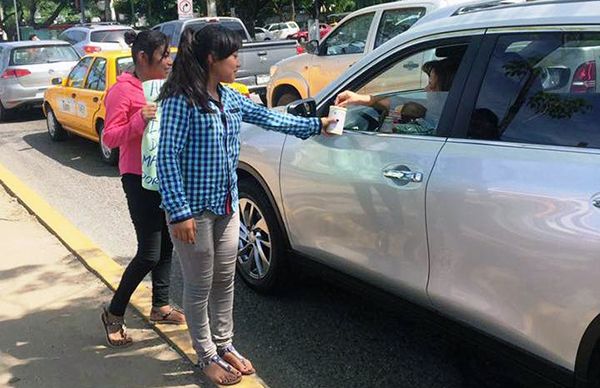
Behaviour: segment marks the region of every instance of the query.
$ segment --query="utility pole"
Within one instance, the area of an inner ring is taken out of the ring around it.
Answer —
[[[79,4],[81,9],[80,22],[82,24],[86,23],[85,22],[85,0],[79,0]]]
[[[217,15],[217,13],[216,0],[207,0],[207,16],[212,17],[216,17]]]
[[[17,5],[17,1],[15,0],[13,0],[15,11],[15,21],[17,36],[17,40],[20,41],[21,39],[20,34],[19,19],[19,15]]]

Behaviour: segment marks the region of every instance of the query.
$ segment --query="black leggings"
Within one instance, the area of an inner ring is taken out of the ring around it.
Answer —
[[[152,306],[161,307],[169,304],[169,287],[173,246],[168,231],[164,211],[159,207],[161,200],[158,192],[144,189],[141,184],[141,176],[132,174],[123,174],[122,179],[123,189],[125,193],[131,218],[134,226],[137,238],[137,253],[127,267],[122,276],[121,281],[110,304],[109,310],[112,315],[123,316],[132,294],[147,274],[152,271]]]

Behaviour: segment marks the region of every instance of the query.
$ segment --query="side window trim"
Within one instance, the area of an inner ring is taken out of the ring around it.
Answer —
[[[332,104],[337,94],[345,90],[357,90],[391,67],[388,65],[391,62],[395,63],[416,53],[424,50],[442,45],[462,44],[468,44],[468,48],[463,57],[463,60],[455,76],[453,87],[450,91],[444,107],[438,127],[438,137],[448,137],[452,132],[454,120],[453,115],[449,115],[448,112],[456,111],[459,106],[460,101],[465,88],[465,81],[468,79],[471,68],[478,56],[482,42],[484,38],[484,34],[473,34],[444,38],[443,36],[439,36],[431,40],[415,43],[386,56],[375,65],[370,67],[365,71],[361,73],[357,73],[345,84],[340,85],[335,90],[331,92],[322,100],[317,102],[317,116],[324,116],[328,107]],[[375,134],[385,136],[407,136],[405,135]]]
[[[85,57],[79,62],[75,66],[71,71],[68,76],[67,79],[69,81],[71,80],[71,76],[78,66],[85,61],[89,62],[88,63],[86,71],[82,80],[83,82],[82,86],[81,87],[73,86],[69,85],[68,87],[70,87],[78,89],[83,89],[92,64],[91,61],[92,61],[92,57]]]
[[[363,55],[371,50],[372,46],[373,23],[377,22],[381,16],[381,11],[374,11],[372,12],[368,12],[357,15],[352,18],[347,20],[342,24],[336,27],[327,37],[323,42],[324,43],[330,40],[335,36],[334,34],[342,28],[352,22],[358,18],[362,17],[369,14],[373,14],[365,42],[365,50],[363,51]],[[326,52],[326,46],[322,44],[319,49],[318,56],[328,56]]]
[[[104,91],[106,89],[107,69],[106,62],[107,62],[105,58],[97,57],[89,67],[88,71],[85,77],[84,88],[84,89],[100,91]],[[102,63],[100,62],[104,62],[104,88],[100,89],[94,88],[90,88],[89,79],[89,78],[92,73],[92,71],[96,65]]]

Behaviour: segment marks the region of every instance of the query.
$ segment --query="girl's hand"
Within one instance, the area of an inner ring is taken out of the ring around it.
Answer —
[[[344,107],[348,105],[364,105],[369,106],[372,102],[372,96],[364,94],[359,94],[354,92],[348,91],[344,91],[337,96],[335,102],[336,106]]]
[[[143,119],[147,122],[156,118],[157,106],[156,104],[152,103],[151,103],[142,107],[141,112]]]
[[[193,244],[195,243],[196,231],[196,221],[192,218],[175,224],[173,224],[172,228],[173,232],[173,236],[184,243]]]
[[[324,117],[320,118],[322,124],[321,135],[327,136],[331,136],[333,135],[326,131],[328,126],[336,123],[337,121],[336,119],[329,117]]]

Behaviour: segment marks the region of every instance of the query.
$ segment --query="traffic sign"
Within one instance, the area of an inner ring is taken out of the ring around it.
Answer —
[[[193,16],[193,0],[178,0],[177,2],[177,6],[179,19],[185,19],[192,18]]]

